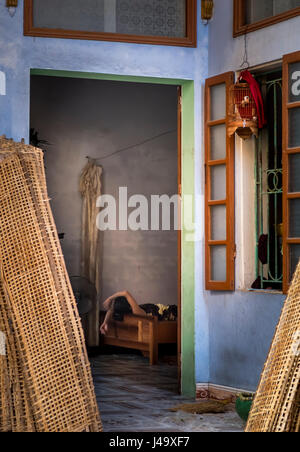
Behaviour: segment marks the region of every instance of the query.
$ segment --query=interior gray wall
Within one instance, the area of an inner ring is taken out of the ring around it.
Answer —
[[[80,266],[81,198],[78,190],[79,176],[88,156],[99,158],[166,132],[170,133],[99,162],[103,167],[103,193],[117,196],[119,186],[128,186],[128,195],[142,194],[148,197],[152,194],[177,194],[177,88],[172,86],[113,82],[33,76],[31,86],[31,126],[39,131],[39,137],[50,142],[45,157],[47,180],[52,207],[59,232],[65,232],[66,236],[62,243],[63,250],[70,275],[79,275]],[[177,304],[177,231],[171,231],[106,231],[101,233],[103,250],[102,254],[103,272],[102,283],[104,299],[116,291],[127,289],[136,297],[139,303],[150,302],[172,304]]]

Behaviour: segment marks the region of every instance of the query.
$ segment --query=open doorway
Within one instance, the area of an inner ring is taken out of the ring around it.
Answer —
[[[113,196],[118,204],[120,187],[127,187],[128,198],[134,195],[142,195],[150,201],[151,195],[167,195],[171,197],[181,191],[181,129],[180,90],[177,86],[146,83],[131,83],[111,81],[39,76],[31,77],[31,127],[41,140],[45,140],[45,160],[48,189],[57,226],[62,238],[62,246],[70,276],[80,275],[81,199],[79,192],[79,178],[88,156],[95,159],[103,167],[102,193]],[[127,289],[141,305],[146,303],[178,306],[178,353],[180,353],[181,336],[180,332],[181,294],[181,234],[173,228],[169,230],[109,230],[101,232],[101,301],[118,291]],[[180,368],[180,360],[172,359],[176,354],[173,340],[164,337],[164,343],[159,346],[159,362],[167,360]],[[126,344],[111,340],[106,343],[114,348],[101,347],[101,353],[129,353],[138,357],[136,349],[130,341]],[[143,333],[143,324],[138,324],[140,340]],[[140,349],[144,355],[143,360],[149,359],[145,350]]]

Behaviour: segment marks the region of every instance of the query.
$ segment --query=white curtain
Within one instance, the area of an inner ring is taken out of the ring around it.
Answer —
[[[97,198],[101,195],[101,185],[102,167],[99,166],[90,158],[83,170],[80,179],[80,192],[83,198],[82,213],[82,227],[81,250],[81,268],[82,276],[86,278],[95,285],[97,292],[97,302],[91,312],[89,313],[86,327],[87,341],[89,346],[99,346],[99,300],[101,288],[101,256],[99,231],[96,225],[96,219],[100,209],[96,207]]]

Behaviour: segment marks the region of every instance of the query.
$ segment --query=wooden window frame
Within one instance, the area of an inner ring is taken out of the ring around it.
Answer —
[[[197,47],[197,0],[187,0],[187,36],[184,38],[153,36],[144,36],[102,32],[95,32],[68,30],[40,28],[34,27],[33,22],[33,0],[24,0],[24,35],[27,36],[54,38],[89,40],[120,42],[124,42],[142,44],[193,47]]]
[[[300,108],[300,102],[289,102],[289,65],[296,62],[300,62],[300,51],[284,56],[283,61],[283,176],[284,174],[283,181],[283,289],[284,293],[287,293],[289,288],[291,279],[290,258],[290,245],[295,244],[300,244],[300,238],[289,238],[289,200],[294,199],[300,199],[300,193],[289,193],[289,156],[293,154],[300,154],[300,147],[293,148],[289,148],[289,111],[294,108]]]
[[[233,36],[235,37],[264,28],[300,15],[300,7],[294,8],[291,10],[262,20],[251,24],[245,24],[245,0],[234,0],[234,11],[233,32]]]
[[[235,238],[235,154],[235,136],[229,137],[227,132],[228,128],[228,120],[230,92],[230,88],[234,82],[234,72],[229,72],[206,80],[205,93],[205,278],[206,290],[217,291],[235,291],[235,257],[236,253]],[[222,164],[226,164],[226,199],[219,201],[212,201],[210,198],[211,185],[210,172],[209,167]],[[210,160],[210,152],[211,148],[210,137],[210,131],[211,127],[226,124],[226,160]],[[211,279],[211,255],[210,250],[212,246],[226,246],[227,250],[226,263],[227,281],[215,281]],[[211,229],[210,206],[226,205],[226,240],[222,241],[215,241],[211,240]],[[226,84],[226,118],[214,121],[210,120],[211,106],[210,88],[222,84]]]

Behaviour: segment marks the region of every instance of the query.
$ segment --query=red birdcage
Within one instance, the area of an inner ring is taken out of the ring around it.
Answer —
[[[243,120],[252,120],[253,118],[257,118],[256,111],[256,106],[248,84],[246,83],[240,83],[234,86],[234,103],[237,108],[240,115]]]
[[[230,137],[236,132],[241,138],[246,139],[250,138],[253,134],[257,136],[258,134],[258,121],[256,105],[248,83],[237,82],[236,84],[231,87],[230,94],[230,104],[229,123],[228,132]]]

